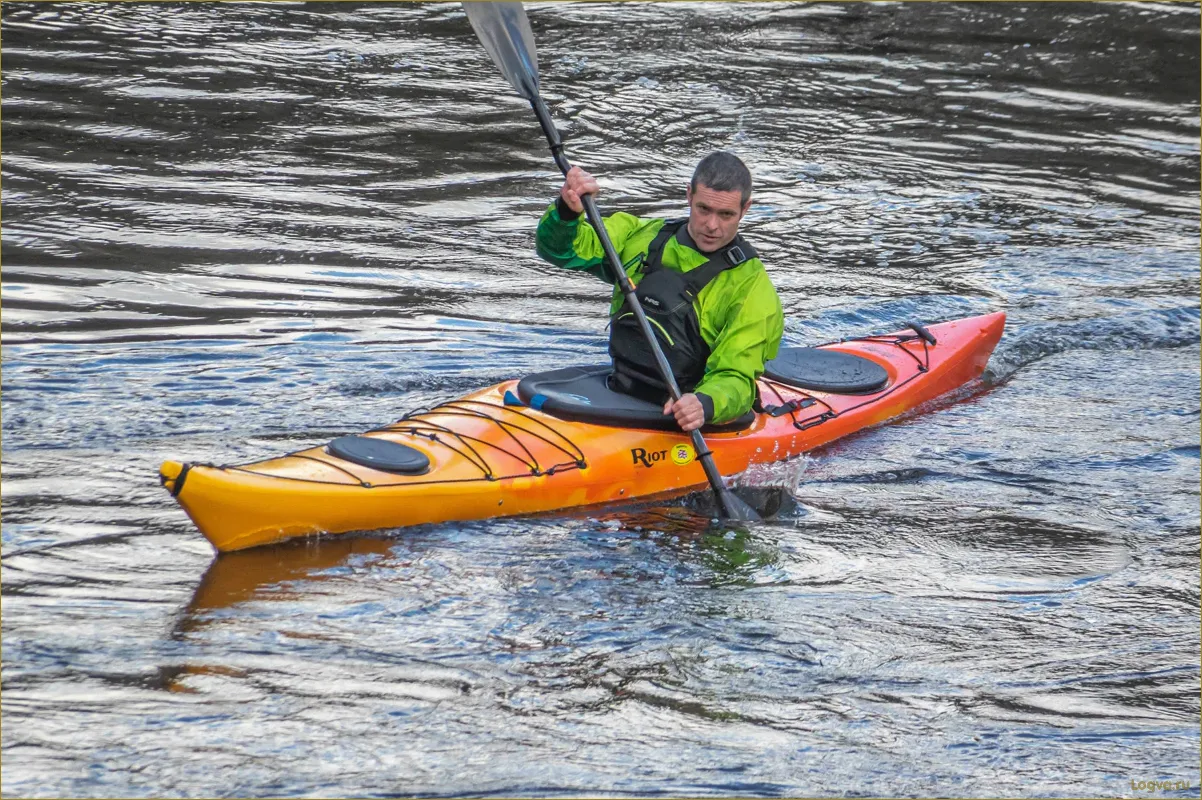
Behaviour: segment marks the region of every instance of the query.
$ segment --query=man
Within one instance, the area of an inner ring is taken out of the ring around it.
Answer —
[[[655,369],[653,357],[619,289],[615,288],[611,311],[610,353],[615,366],[609,385],[614,389],[661,403],[665,397],[664,414],[671,414],[686,433],[708,423],[720,424],[738,418],[750,410],[757,394],[756,383],[767,361],[776,356],[784,325],[779,297],[755,251],[738,234],[738,226],[751,204],[751,175],[742,161],[729,152],[714,152],[698,164],[686,192],[690,214],[686,220],[641,219],[619,211],[604,220],[606,230],[632,282],[683,393],[679,401],[673,402]],[[597,232],[582,218],[582,195],[599,193],[595,178],[577,166],[568,173],[557,201],[543,214],[536,232],[536,250],[543,259],[566,269],[587,271],[612,283]]]

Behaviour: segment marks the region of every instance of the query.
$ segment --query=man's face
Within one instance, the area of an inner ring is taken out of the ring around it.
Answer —
[[[737,234],[739,224],[750,205],[750,197],[746,204],[741,203],[741,194],[738,190],[726,191],[717,191],[699,182],[695,192],[690,186],[686,191],[690,213],[687,230],[702,252],[712,252],[731,242]]]

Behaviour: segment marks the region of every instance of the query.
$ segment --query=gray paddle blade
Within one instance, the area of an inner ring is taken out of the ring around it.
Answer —
[[[537,55],[532,32],[522,4],[518,2],[476,2],[468,0],[463,3],[467,16],[475,32],[486,50],[511,85],[527,100],[533,100],[538,94],[539,89]]]

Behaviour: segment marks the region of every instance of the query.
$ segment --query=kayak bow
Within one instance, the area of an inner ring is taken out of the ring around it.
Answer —
[[[685,493],[703,488],[708,482],[687,435],[682,432],[588,422],[557,411],[539,395],[523,402],[518,381],[508,381],[405,417],[378,430],[253,464],[226,466],[165,462],[159,478],[218,551],[238,550],[293,537],[525,514]],[[849,434],[883,422],[964,385],[981,374],[1004,329],[1005,315],[1000,312],[900,332],[845,340],[821,346],[817,351],[856,355],[886,379],[880,388],[854,394],[799,388],[798,382],[764,377],[758,382],[763,409],[742,429],[706,432],[722,475],[738,474],[753,464],[785,460]],[[409,463],[387,464],[390,449],[409,457]],[[386,455],[377,463],[374,449]]]

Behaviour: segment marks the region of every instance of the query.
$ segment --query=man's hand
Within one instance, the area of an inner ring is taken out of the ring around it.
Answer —
[[[561,196],[566,205],[578,214],[583,212],[582,196],[586,194],[596,195],[600,191],[594,176],[578,167],[572,167],[567,174],[561,192]]]
[[[701,427],[705,421],[705,411],[700,401],[694,393],[684,394],[678,401],[668,400],[663,409],[663,414],[674,414],[677,423],[683,431],[688,432]]]

